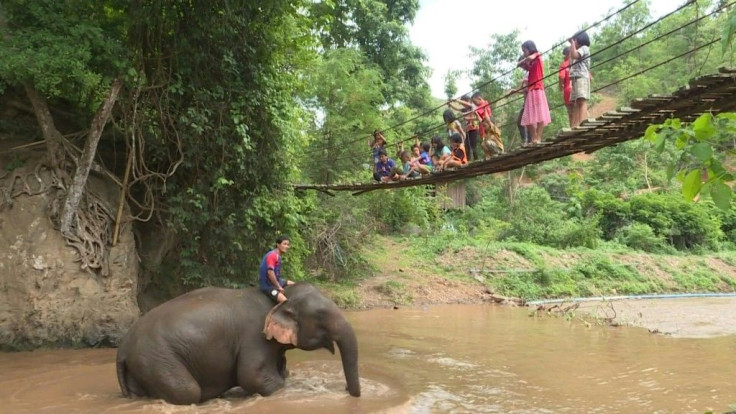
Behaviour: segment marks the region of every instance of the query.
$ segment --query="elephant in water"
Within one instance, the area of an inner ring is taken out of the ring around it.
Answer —
[[[247,392],[267,396],[284,386],[286,375],[285,351],[295,348],[310,350],[325,348],[334,354],[333,341],[339,346],[348,392],[354,397],[360,396],[357,341],[353,330],[335,303],[321,294],[314,286],[304,283],[299,283],[286,287],[287,301],[274,307],[274,303],[256,288],[246,289],[202,288],[175,298],[155,308],[140,318],[132,327],[120,344],[117,355],[117,376],[123,395],[159,398],[175,404],[187,404],[198,403],[219,396],[234,386],[240,386]]]

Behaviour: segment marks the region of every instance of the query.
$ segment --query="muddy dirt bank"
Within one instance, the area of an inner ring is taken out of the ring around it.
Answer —
[[[639,327],[647,329],[651,332],[677,337],[702,338],[730,335],[736,335],[736,298],[725,297],[718,298],[649,299],[643,300],[621,300],[606,302],[589,302],[581,303],[577,311],[594,317],[607,319],[613,324]]]

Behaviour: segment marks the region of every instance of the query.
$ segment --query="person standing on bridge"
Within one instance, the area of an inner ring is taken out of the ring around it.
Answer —
[[[527,96],[527,90],[529,74],[524,55],[519,58],[518,66],[524,70],[520,87],[518,91],[523,94],[523,99],[521,107],[516,120],[517,128],[520,134],[521,142],[521,147],[529,147],[531,144],[531,136],[527,127],[521,124]]]
[[[475,105],[471,101],[471,97],[467,94],[458,99],[451,100],[447,103],[449,107],[455,110],[461,111],[465,122],[465,148],[467,152],[468,160],[472,158],[475,162],[480,159],[478,152],[477,146],[479,134],[479,119],[475,109]]]
[[[466,135],[461,123],[458,121],[456,116],[452,109],[448,109],[443,112],[443,119],[447,126],[448,136],[451,136],[457,133],[462,137],[463,143],[466,141]]]
[[[381,131],[376,129],[373,134],[373,141],[369,143],[370,148],[371,146],[373,156],[374,172],[375,174],[376,170],[377,172],[376,167],[379,162],[379,154],[381,150],[383,150],[386,144],[386,140]]]
[[[570,75],[572,87],[570,99],[573,105],[573,112],[571,126],[576,127],[580,125],[587,115],[587,103],[590,98],[591,85],[590,84],[590,42],[589,37],[586,32],[582,31],[575,34],[572,38],[568,39],[570,43],[570,57],[572,64],[570,68]]]
[[[574,108],[571,100],[572,82],[571,84],[570,71],[571,62],[570,55],[570,47],[565,47],[563,50],[563,54],[564,58],[559,67],[558,74],[558,83],[560,92],[563,94],[563,100],[567,111],[570,127],[573,123],[573,114]]]
[[[504,147],[498,127],[494,123],[490,103],[484,99],[480,91],[478,91],[471,96],[471,100],[474,105],[480,123],[479,130],[479,134],[481,141],[481,146],[484,151],[484,159],[489,160],[494,155],[500,154],[504,152]]]
[[[525,58],[518,65],[528,71],[529,75],[526,100],[525,98],[524,111],[521,124],[527,127],[531,136],[531,141],[533,145],[541,143],[543,134],[543,128],[551,122],[550,114],[543,82],[544,74],[543,64],[541,55],[533,41],[525,41],[521,47]]]

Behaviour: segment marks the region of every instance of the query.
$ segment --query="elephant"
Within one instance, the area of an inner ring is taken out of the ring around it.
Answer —
[[[144,315],[131,327],[118,348],[116,364],[119,384],[125,398],[144,397],[160,398],[172,404],[196,404],[219,396],[235,386],[241,386],[247,394],[257,393],[266,397],[283,387],[287,376],[285,352],[290,349],[314,350],[324,348],[334,354],[334,341],[339,346],[348,394],[357,397],[361,396],[358,365],[358,345],[354,330],[335,303],[310,284],[301,282],[285,287],[286,301],[277,305],[257,288],[239,289],[213,288],[201,288],[182,295],[160,305]]]

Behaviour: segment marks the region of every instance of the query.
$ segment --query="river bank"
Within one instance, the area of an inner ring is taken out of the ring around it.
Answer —
[[[462,248],[450,246],[433,255],[427,255],[427,245],[402,237],[379,236],[367,245],[364,253],[372,270],[372,275],[341,283],[326,283],[321,285],[343,308],[357,310],[462,303],[493,302],[508,306],[517,306],[522,302],[540,299],[622,295],[721,292],[736,292],[736,252],[721,252],[704,255],[655,255],[618,249],[598,250],[581,249],[559,250],[523,244],[470,243]],[[694,299],[623,300],[581,303],[574,306],[570,303],[555,307],[557,311],[568,307],[567,317],[577,318],[586,323],[602,323],[642,327],[654,333],[683,337],[709,337],[736,334],[736,326],[728,316],[736,313],[736,298],[703,298]]]

